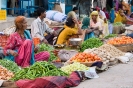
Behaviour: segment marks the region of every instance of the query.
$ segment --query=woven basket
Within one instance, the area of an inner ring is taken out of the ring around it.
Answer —
[[[127,44],[123,45],[114,45],[116,48],[124,52],[133,51],[133,44]]]
[[[9,35],[2,35],[4,34],[0,35],[0,47],[5,47],[6,44],[9,37]]]

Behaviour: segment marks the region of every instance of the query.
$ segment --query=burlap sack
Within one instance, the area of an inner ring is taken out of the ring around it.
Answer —
[[[114,26],[113,29],[113,34],[121,34],[125,32],[125,28],[122,24],[121,26]]]

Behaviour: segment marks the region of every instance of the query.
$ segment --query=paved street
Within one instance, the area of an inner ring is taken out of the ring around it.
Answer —
[[[133,88],[133,62],[129,62],[128,64],[119,64],[115,66],[114,66],[107,71],[105,72],[103,72],[99,74],[100,78],[96,79],[86,80],[88,81],[83,82],[77,87],[74,88]]]

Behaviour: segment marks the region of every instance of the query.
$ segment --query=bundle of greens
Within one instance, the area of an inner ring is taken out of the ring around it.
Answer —
[[[48,51],[50,54],[49,62],[53,62],[51,61],[57,60],[57,58],[54,53],[53,54],[54,48],[51,46],[43,43],[39,45],[39,51],[37,52]]]
[[[85,49],[92,48],[90,49],[94,48],[97,48],[103,45],[103,42],[98,38],[89,38],[89,39],[83,42],[81,46],[81,49],[82,53]]]

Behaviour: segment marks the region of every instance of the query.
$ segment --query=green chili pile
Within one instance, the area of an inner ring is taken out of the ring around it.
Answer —
[[[17,72],[13,78],[10,80],[16,81],[20,79],[34,79],[39,77],[52,76],[68,76],[68,74],[60,70],[60,69],[53,65],[48,62],[42,61],[44,62],[37,62],[30,67],[28,68],[24,68]]]

